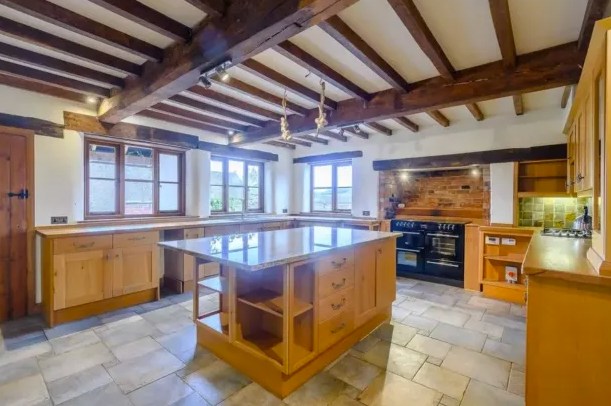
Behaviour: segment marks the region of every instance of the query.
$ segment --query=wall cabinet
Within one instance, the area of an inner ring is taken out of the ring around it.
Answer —
[[[596,137],[594,123],[594,118],[593,93],[595,89],[592,86],[591,92],[588,92],[575,106],[576,111],[567,136],[568,159],[567,164],[567,188],[570,193],[581,195],[592,195],[593,191],[595,173],[594,175],[596,145],[595,141]]]

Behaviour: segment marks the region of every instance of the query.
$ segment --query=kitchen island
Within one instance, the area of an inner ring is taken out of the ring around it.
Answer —
[[[218,263],[218,274],[196,274],[197,287],[194,292],[194,320],[197,326],[197,342],[280,398],[288,395],[391,317],[391,305],[395,297],[395,247],[397,234],[330,227],[305,227],[293,229],[230,235],[159,243],[161,247],[194,256],[199,261]],[[206,293],[216,295],[213,302],[210,298]]]

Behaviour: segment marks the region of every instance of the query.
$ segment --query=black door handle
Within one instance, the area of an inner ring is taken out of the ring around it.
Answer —
[[[29,196],[29,191],[26,189],[21,189],[18,193],[10,192],[8,193],[8,197],[16,197],[20,200],[23,200],[28,198]]]

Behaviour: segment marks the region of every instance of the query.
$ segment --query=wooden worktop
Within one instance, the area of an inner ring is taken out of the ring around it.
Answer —
[[[591,245],[591,240],[585,239],[562,238],[542,235],[538,233],[534,233],[523,263],[523,271],[525,275],[534,275],[590,284],[611,286],[611,278],[601,275],[592,267],[587,258],[587,253]]]

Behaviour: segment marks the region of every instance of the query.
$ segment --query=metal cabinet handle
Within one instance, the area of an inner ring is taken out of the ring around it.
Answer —
[[[333,334],[335,334],[339,332],[345,328],[347,323],[343,322],[342,323],[330,331]]]
[[[579,173],[576,178],[576,182],[581,182],[585,177],[580,173]]]
[[[89,248],[93,247],[95,244],[95,242],[91,242],[86,244],[81,244],[73,243],[73,246],[78,249],[82,249]]]
[[[340,303],[336,304],[331,303],[331,306],[333,310],[338,310],[342,308],[346,303],[346,299],[347,298],[343,297]]]
[[[345,264],[347,262],[347,258],[342,258],[344,259],[340,262],[333,261],[331,262],[333,267],[338,268]]]
[[[459,265],[448,263],[442,262],[430,261],[426,261],[427,263],[437,265],[451,267],[455,268],[459,268]]]
[[[332,282],[332,287],[337,290],[345,286],[346,284],[346,278],[343,278],[341,283],[338,283]]]

